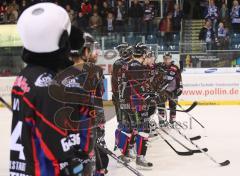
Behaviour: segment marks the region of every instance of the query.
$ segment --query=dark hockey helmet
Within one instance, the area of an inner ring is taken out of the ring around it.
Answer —
[[[84,41],[84,45],[83,48],[87,48],[90,49],[91,52],[99,51],[100,50],[100,46],[99,42],[96,41],[94,37],[90,34],[88,33],[84,33],[83,37],[85,42]]]
[[[70,46],[71,50],[70,49],[70,54],[72,57],[81,55],[83,47],[85,42],[84,38],[83,34],[84,35],[83,31],[76,27],[72,26],[70,36],[69,38],[70,42]]]
[[[145,44],[141,43],[137,43],[134,47],[133,56],[136,57],[141,57],[145,55],[143,54],[146,54],[149,49]]]
[[[133,47],[132,46],[128,46],[123,52],[122,50],[122,57],[126,59],[130,58],[132,56],[133,52]]]
[[[125,50],[129,47],[129,44],[127,43],[122,43],[120,44],[116,47],[114,48],[119,52],[119,56],[122,57],[123,57],[123,54]]]
[[[84,48],[88,48],[90,51],[91,52],[98,52],[100,50],[100,46],[98,42],[88,33],[83,33],[79,28],[73,27],[72,26],[70,37],[70,43],[71,49],[70,54],[72,57],[75,56],[81,56]]]

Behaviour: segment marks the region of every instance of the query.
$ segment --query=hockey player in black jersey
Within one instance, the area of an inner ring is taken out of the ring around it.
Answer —
[[[130,158],[135,158],[133,151],[133,147],[131,146],[130,145],[131,140],[134,137],[132,133],[133,131],[128,127],[130,127],[130,123],[128,113],[128,108],[125,107],[129,105],[128,101],[127,103],[123,97],[123,93],[126,87],[126,78],[125,73],[128,69],[128,64],[132,59],[132,57],[133,47],[128,45],[127,43],[122,43],[116,47],[119,53],[120,58],[113,64],[112,80],[113,102],[114,104],[117,117],[118,126],[115,132],[116,148],[117,146],[120,150],[122,154],[120,157],[124,162],[130,162]]]
[[[146,52],[148,48],[144,45],[142,43],[138,43],[134,48],[133,56],[133,60],[128,63],[128,70],[126,74],[127,84],[126,89],[124,92],[124,97],[126,101],[130,103],[130,108],[128,112],[129,117],[130,121],[131,127],[135,132],[136,154],[137,152],[136,163],[138,167],[145,168],[150,168],[154,165],[146,160],[145,157],[147,150],[147,145],[149,134],[149,125],[148,106],[146,100],[146,94],[149,87],[148,83],[149,77],[149,70],[146,65],[144,65],[145,58]]]
[[[17,77],[12,89],[12,107],[13,111],[12,128],[10,154],[10,175],[35,176],[57,176],[92,175],[93,171],[92,163],[94,160],[94,148],[96,141],[96,128],[91,128],[97,126],[96,112],[87,110],[86,108],[78,109],[82,106],[89,106],[94,107],[96,104],[100,106],[101,99],[99,99],[94,96],[89,96],[87,90],[92,89],[91,84],[83,90],[83,94],[80,96],[78,88],[84,88],[73,79],[64,77],[66,70],[72,63],[69,59],[69,37],[71,25],[69,17],[67,13],[63,8],[51,3],[40,3],[26,9],[21,15],[18,21],[17,26],[24,48],[22,58],[26,66]],[[80,73],[77,69],[75,73]]]
[[[165,90],[166,93],[168,98],[167,99],[168,103],[169,101],[170,115],[169,120],[170,124],[174,124],[174,123],[176,120],[176,105],[178,97],[179,96],[182,94],[182,90],[183,90],[181,73],[180,69],[176,66],[172,60],[172,56],[171,54],[167,52],[168,53],[164,53],[163,60],[164,61],[163,63],[159,63],[158,66],[162,68],[166,73],[167,86]],[[165,109],[164,111],[165,105],[165,103],[161,103],[159,107],[160,122],[160,126],[165,124],[165,122],[167,115]]]
[[[87,80],[82,87],[92,85],[90,87],[94,88],[93,90],[89,90],[90,96],[96,96],[101,99],[103,92],[103,73],[102,68],[94,64],[97,60],[99,47],[98,42],[95,41],[92,36],[86,33],[82,33],[80,29],[72,27],[72,31],[77,31],[73,33],[76,35],[71,35],[70,37],[71,51],[70,56],[74,63],[74,69],[78,69],[80,74],[74,78],[80,80],[82,79]],[[96,127],[97,131],[97,141],[96,139],[97,144],[101,146],[101,147],[105,147],[106,145],[104,138],[105,132],[104,126],[105,122],[105,118],[103,109],[103,105],[100,100],[96,107],[86,106],[82,106],[80,109],[84,107],[96,113],[96,117],[98,122]],[[95,147],[96,165],[96,170],[93,176],[104,176],[107,172],[107,168],[109,160],[107,154],[105,153],[96,145]],[[84,43],[82,47],[81,43],[81,39],[84,38]],[[80,93],[82,91],[79,89]],[[87,90],[87,87],[84,89]]]
[[[115,110],[117,115],[117,119],[119,123],[121,120],[121,114],[124,113],[120,111],[120,99],[122,99],[121,85],[122,81],[124,78],[124,73],[127,69],[127,65],[130,60],[131,62],[132,56],[132,46],[130,46],[126,43],[123,43],[119,45],[115,48],[118,50],[120,58],[115,61],[113,65],[112,78],[111,80],[112,84],[112,90],[113,94],[112,99],[115,106]]]

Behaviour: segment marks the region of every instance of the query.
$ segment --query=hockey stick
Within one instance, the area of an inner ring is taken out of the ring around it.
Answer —
[[[1,97],[0,96],[0,101],[11,111],[12,111],[12,107]]]
[[[190,140],[192,140],[192,141],[201,139],[201,136],[199,135],[197,136],[191,137]],[[173,122],[176,124],[183,129],[184,129],[181,124],[180,125],[177,121]],[[173,126],[172,129],[175,129],[176,130]],[[169,126],[169,121],[168,124]],[[171,125],[170,124],[170,126],[171,126]]]
[[[161,128],[159,129],[162,131],[167,135],[172,138],[172,139],[183,147],[190,152],[194,153],[192,154],[197,153],[201,153],[201,151],[199,150],[195,150],[191,149],[184,145],[184,144],[174,137],[169,133],[165,130]],[[206,152],[209,150],[206,148],[201,149]],[[159,135],[159,130],[158,133]]]
[[[159,131],[157,131],[158,135],[168,144],[173,151],[179,155],[184,156],[188,156],[193,155],[193,152],[190,150],[186,152],[182,152],[178,151],[165,139]]]
[[[201,136],[199,135],[196,136],[188,138],[191,140],[192,140],[192,141],[201,139]],[[167,119],[166,121],[168,126],[172,128],[171,129],[177,130],[173,127],[171,127],[173,126],[169,124],[171,123],[167,122]],[[177,122],[173,122],[176,124],[183,129],[185,128],[180,124]],[[160,127],[161,127],[161,126],[160,125]]]
[[[158,107],[158,109],[169,110],[175,111],[178,112],[182,112],[187,113],[191,111],[193,109],[198,105],[197,101],[194,101],[190,107],[189,108],[180,110],[176,109],[177,110],[169,108]]]
[[[97,147],[105,153],[112,157],[114,159],[121,164],[131,171],[136,175],[139,176],[143,176],[143,174],[142,174],[137,170],[135,169],[127,163],[123,161],[115,154],[110,150],[107,148],[100,146],[102,145],[96,144]]]
[[[184,110],[183,107],[181,112],[183,112],[187,113],[194,109],[198,104],[198,102],[196,101],[194,101],[191,106]]]
[[[186,113],[189,112],[196,107],[198,103],[197,102],[197,101],[193,102],[192,104],[188,109],[184,110],[177,110],[168,108],[160,107],[159,106],[156,108],[161,109],[162,109],[166,111],[167,110],[168,110],[172,111],[170,110],[175,111],[182,112]],[[181,126],[183,125],[180,125],[180,124],[176,122],[177,125],[183,129],[185,129]]]
[[[190,118],[191,118],[196,122],[203,128],[205,128],[198,120],[189,113],[189,112],[190,111],[186,112]],[[174,99],[170,99],[173,101],[183,110],[185,109]]]
[[[174,129],[179,132],[179,134],[183,137],[193,145],[202,153],[206,156],[212,161],[220,166],[226,166],[230,164],[230,161],[228,160],[225,161],[220,163],[218,162],[211,156],[207,153],[190,139],[185,135],[180,132],[181,131]]]

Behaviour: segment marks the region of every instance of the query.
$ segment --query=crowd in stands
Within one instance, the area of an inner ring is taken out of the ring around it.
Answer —
[[[229,9],[227,5],[225,0],[221,1],[210,0],[208,4],[207,2],[202,0],[202,10],[201,10],[203,18],[206,20],[205,25],[201,30],[199,34],[199,40],[200,40],[207,43],[207,49],[214,49],[215,46],[219,49],[228,49],[229,43],[229,33],[230,29],[233,33],[240,33],[240,6],[238,0],[233,0],[232,5],[233,6]]]
[[[94,33],[102,33],[100,34],[109,33],[130,32],[150,34],[154,32],[159,31],[168,33],[174,31],[180,31],[180,25],[183,14],[178,5],[174,5],[175,0],[164,1],[164,9],[167,9],[165,16],[161,21],[156,23],[155,17],[160,15],[159,12],[159,2],[155,1],[147,0],[101,0],[53,0],[52,2],[56,3],[62,6],[66,9],[73,24],[74,25],[82,29],[82,30]],[[25,8],[34,3],[42,1],[40,0],[0,0],[0,24],[7,24],[16,23],[18,17]],[[129,1],[132,3],[129,6]]]
[[[47,2],[53,2],[65,8],[68,13],[71,20],[72,24],[94,35],[94,34],[107,35],[123,33],[135,34],[146,35],[154,35],[154,39],[156,33],[162,35],[158,38],[164,38],[165,42],[171,43],[172,39],[172,32],[179,32],[181,27],[181,20],[183,17],[183,13],[178,5],[175,4],[175,0],[170,0],[164,1],[164,18],[159,21],[160,12],[159,10],[160,6],[159,1],[147,0],[52,0]],[[47,1],[48,0],[0,0],[0,24],[15,24],[23,11],[28,7],[36,3]],[[4,68],[0,67],[0,76],[8,76],[12,74],[8,68]],[[0,61],[4,59],[1,57]]]
[[[184,13],[180,6],[176,4],[176,0],[164,0],[163,3],[164,16],[160,21],[155,19],[160,15],[158,1],[144,0],[52,0],[51,2],[58,4],[65,8],[68,13],[73,25],[78,27],[85,31],[91,32],[93,34],[99,34],[104,35],[104,34],[132,32],[141,34],[150,35],[157,33],[162,37],[165,43],[171,43],[173,40],[173,34],[181,32],[181,20],[185,17],[186,19],[185,13],[187,13],[186,4],[184,7]],[[194,13],[201,15],[201,19],[206,19],[206,24],[199,33],[199,40],[207,43],[208,49],[212,49],[213,46],[219,46],[225,49],[229,42],[229,30],[233,31],[236,33],[240,32],[240,6],[238,0],[229,1],[227,5],[225,0],[197,0],[195,3]],[[25,8],[32,4],[47,0],[0,0],[0,24],[9,24],[16,23],[19,16]],[[193,0],[187,0],[183,2],[189,2],[193,3]]]

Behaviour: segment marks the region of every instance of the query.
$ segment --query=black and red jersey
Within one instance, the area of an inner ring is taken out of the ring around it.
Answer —
[[[132,61],[128,63],[128,69],[125,74],[126,76],[126,85],[124,89],[124,97],[126,100],[126,101],[130,103],[131,107],[137,110],[138,111],[142,111],[144,105],[145,106],[146,105],[145,100],[145,96],[149,89],[149,82],[151,74],[151,70],[147,67],[142,64],[136,60],[132,60]]]
[[[11,140],[10,163],[10,175],[14,175],[51,176],[55,176],[59,175],[61,170],[68,165],[68,161],[73,157],[76,157],[73,148],[77,147],[83,154],[88,155],[93,151],[96,139],[96,126],[99,122],[104,123],[104,116],[102,108],[102,101],[101,97],[103,92],[102,77],[102,70],[98,67],[91,64],[86,64],[80,67],[70,67],[67,70],[57,74],[49,69],[41,66],[29,65],[18,75],[12,89],[12,105],[13,111]],[[96,116],[101,117],[99,120]]]
[[[163,63],[159,63],[158,62],[157,67],[161,67],[165,72],[166,70],[166,74],[167,78],[166,78],[168,81],[168,86],[166,90],[170,92],[173,92],[180,88],[182,88],[182,80],[181,71],[177,65],[176,66],[173,62],[169,65],[167,65]]]

